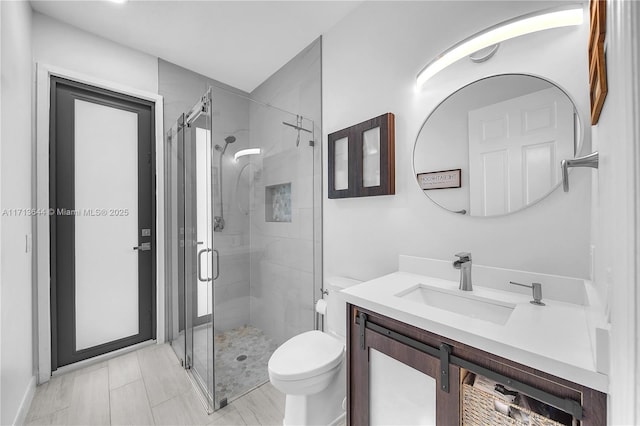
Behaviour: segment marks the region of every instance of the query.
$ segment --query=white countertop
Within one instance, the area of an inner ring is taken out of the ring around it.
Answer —
[[[588,306],[545,298],[546,307],[531,304],[531,294],[499,290],[474,284],[473,295],[517,305],[505,325],[501,325],[451,312],[399,297],[395,295],[420,283],[439,288],[458,291],[458,282],[414,273],[400,271],[350,287],[341,292],[347,302],[456,341],[500,356],[562,378],[607,393],[608,377],[596,371],[592,341],[592,333],[589,329]]]

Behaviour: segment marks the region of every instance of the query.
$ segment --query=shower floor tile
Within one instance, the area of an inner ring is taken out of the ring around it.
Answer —
[[[270,357],[277,347],[275,343],[265,335],[263,331],[251,326],[245,326],[222,332],[215,332],[215,371],[209,371],[209,384],[213,378],[210,374],[215,374],[216,401],[226,398],[230,401],[258,386],[269,381],[267,366]],[[206,371],[206,365],[212,365],[212,349],[210,344],[211,340],[207,335],[210,331],[211,327],[203,326],[194,331],[194,368],[204,376]]]

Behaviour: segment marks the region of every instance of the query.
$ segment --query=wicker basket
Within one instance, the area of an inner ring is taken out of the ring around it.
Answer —
[[[529,423],[525,423],[505,415],[494,409],[494,402],[496,396],[476,388],[469,384],[465,383],[462,389],[462,426],[510,425],[521,426],[563,426],[562,424],[512,403],[502,400],[506,404],[515,408],[529,415]]]

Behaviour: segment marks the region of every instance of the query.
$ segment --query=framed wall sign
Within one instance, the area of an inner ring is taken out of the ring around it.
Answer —
[[[455,169],[451,170],[420,173],[417,176],[420,187],[424,190],[452,188],[461,188],[461,169]]]
[[[391,112],[330,134],[328,138],[328,197],[332,199],[343,198],[382,195],[390,195],[395,193],[395,127],[394,116]]]

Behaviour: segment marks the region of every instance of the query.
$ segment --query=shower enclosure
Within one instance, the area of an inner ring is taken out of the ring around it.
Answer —
[[[315,140],[317,132],[313,120],[270,106],[261,104],[247,97],[211,87],[194,106],[179,117],[166,136],[165,153],[167,215],[166,276],[167,288],[168,340],[194,383],[200,390],[209,412],[222,407],[234,399],[268,381],[267,362],[275,348],[293,335],[315,328],[314,302],[320,295],[318,273],[320,207],[318,201],[320,152]]]

